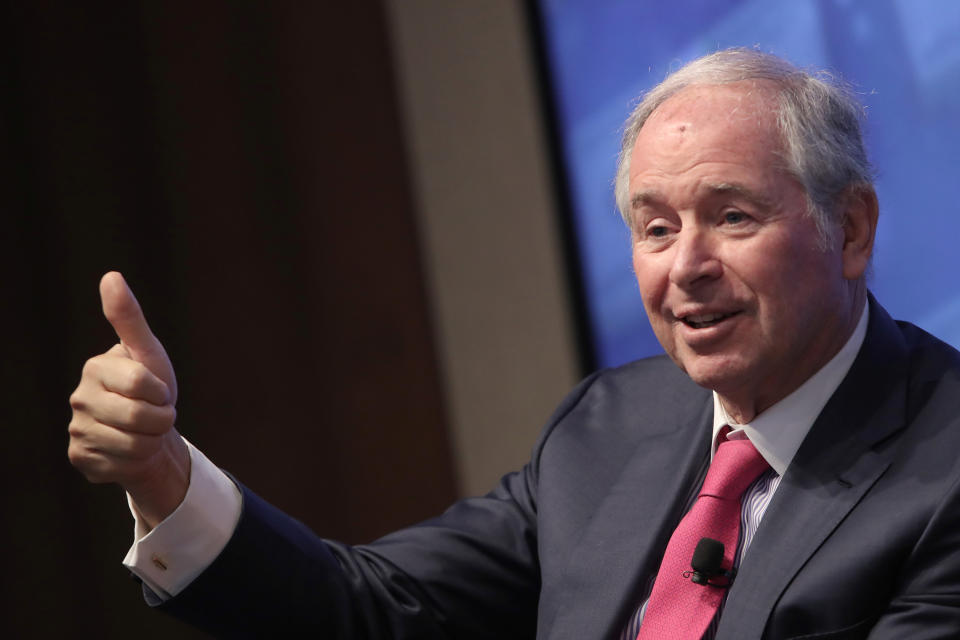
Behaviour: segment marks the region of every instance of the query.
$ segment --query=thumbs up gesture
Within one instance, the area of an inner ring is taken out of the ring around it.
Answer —
[[[70,398],[73,415],[68,430],[70,437],[68,456],[71,462],[90,481],[96,483],[118,482],[130,495],[134,504],[151,529],[174,511],[183,499],[189,484],[190,459],[188,449],[174,427],[177,386],[173,368],[163,346],[151,331],[135,297],[119,272],[109,272],[100,281],[100,292],[104,314],[115,330],[119,342],[106,352],[87,360],[78,386]]]

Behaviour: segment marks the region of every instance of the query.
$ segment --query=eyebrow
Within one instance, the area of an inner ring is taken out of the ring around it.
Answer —
[[[718,183],[707,185],[707,190],[716,195],[726,195],[730,194],[738,196],[764,207],[772,207],[773,203],[767,198],[741,184],[735,183]]]
[[[663,203],[665,199],[661,193],[655,190],[645,190],[633,194],[631,198],[631,208],[636,209],[646,205]]]
[[[772,207],[773,203],[767,198],[753,190],[739,183],[716,183],[706,185],[705,189],[712,195],[736,195],[763,207]],[[637,192],[631,196],[631,208],[636,209],[644,206],[662,204],[666,199],[660,191],[650,189]]]

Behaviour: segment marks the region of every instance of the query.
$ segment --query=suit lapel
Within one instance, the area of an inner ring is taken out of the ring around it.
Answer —
[[[877,446],[905,425],[907,382],[903,373],[906,369],[906,349],[895,323],[871,298],[870,323],[864,344],[850,371],[821,413],[790,465],[763,519],[725,604],[716,639],[761,638],[774,607],[793,578],[889,466],[892,447]]]
[[[671,417],[677,423],[659,431],[655,438],[643,438],[636,444],[634,453],[604,499],[598,506],[572,555],[562,581],[563,589],[553,622],[544,628],[541,636],[553,639],[614,638],[619,636],[630,612],[638,605],[646,579],[657,570],[663,550],[673,529],[683,514],[684,500],[707,467],[712,419],[712,395],[697,394],[695,402],[689,402],[681,417]]]

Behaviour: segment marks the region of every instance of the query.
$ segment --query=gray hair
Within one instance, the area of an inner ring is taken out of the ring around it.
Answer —
[[[824,243],[828,242],[842,222],[834,212],[837,197],[847,188],[855,185],[872,187],[872,172],[862,141],[860,122],[864,110],[848,88],[826,72],[811,74],[776,56],[745,48],[735,48],[716,52],[693,61],[667,76],[665,80],[644,95],[625,123],[615,183],[616,203],[626,223],[630,226],[629,174],[632,150],[640,130],[653,111],[670,97],[693,85],[727,84],[748,80],[770,80],[778,87],[777,125],[783,138],[785,168],[805,189],[809,213],[814,219]]]

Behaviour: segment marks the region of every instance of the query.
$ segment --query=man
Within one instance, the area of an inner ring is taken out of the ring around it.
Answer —
[[[311,630],[335,637],[635,638],[835,638],[945,638],[960,635],[960,455],[960,359],[954,350],[909,324],[893,322],[865,290],[878,210],[859,131],[856,104],[843,92],[767,54],[731,49],[694,61],[645,96],[627,124],[616,187],[619,206],[631,231],[634,267],[648,317],[668,356],[593,374],[570,394],[544,429],[529,464],[486,496],[460,501],[440,517],[358,548],[323,540],[228,479],[180,438],[173,426],[176,384],[172,367],[120,276],[108,273],[100,284],[105,312],[122,343],[88,362],[72,403],[70,458],[91,480],[117,482],[127,489],[138,523],[138,540],[126,561],[148,586],[148,597],[170,613],[221,635],[277,635]],[[723,543],[715,564],[690,570],[692,544],[706,537]],[[166,564],[191,567],[172,577]]]

